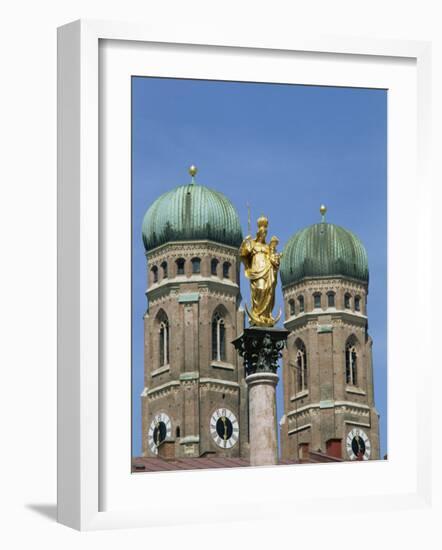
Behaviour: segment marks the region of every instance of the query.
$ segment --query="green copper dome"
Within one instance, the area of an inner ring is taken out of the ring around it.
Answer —
[[[361,241],[351,232],[339,226],[322,221],[298,232],[289,240],[284,249],[281,261],[280,273],[283,286],[300,281],[305,278],[341,276],[356,279],[367,283],[369,277],[367,253]]]
[[[193,183],[194,174],[192,174],[192,183],[185,185],[179,186],[156,199],[144,216],[142,227],[142,236],[146,251],[152,249],[170,241],[209,240],[228,245],[239,247],[242,240],[242,234],[239,217],[233,205],[223,194],[204,186]]]

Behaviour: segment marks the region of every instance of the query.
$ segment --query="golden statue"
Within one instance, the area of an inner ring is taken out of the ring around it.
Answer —
[[[258,228],[255,239],[250,235],[246,236],[240,247],[240,257],[245,266],[245,275],[250,280],[251,294],[251,311],[246,307],[251,326],[273,327],[279,319],[281,315],[281,310],[276,319],[272,316],[275,300],[275,293],[281,254],[277,253],[276,248],[279,242],[278,237],[272,237],[268,245],[266,239],[268,228],[268,219],[262,215],[257,221]]]

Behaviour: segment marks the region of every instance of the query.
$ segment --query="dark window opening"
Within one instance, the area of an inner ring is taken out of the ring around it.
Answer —
[[[200,274],[201,262],[200,258],[194,258],[191,260],[192,264],[192,273],[196,274]]]
[[[183,275],[184,273],[185,264],[185,260],[182,258],[180,258],[176,260],[177,270],[177,275]]]
[[[304,298],[302,295],[298,297],[299,309],[300,312],[304,312]]]
[[[297,345],[298,349],[296,357],[296,392],[300,392],[306,390],[308,386],[308,380],[307,359],[305,346],[301,341]]]
[[[216,259],[212,259],[211,262],[211,274],[215,276],[217,275],[217,268],[219,261]]]
[[[289,302],[289,307],[290,315],[295,315],[295,302],[292,298]]]
[[[346,348],[345,356],[346,362],[346,384],[351,385],[357,386],[357,355],[356,350],[354,346],[349,344]]]
[[[225,326],[224,319],[217,313],[213,316],[212,325],[212,359],[216,361],[226,361],[226,341]]]
[[[161,322],[160,327],[160,340],[159,344],[160,348],[160,366],[169,364],[169,325],[167,319]]]
[[[314,307],[316,308],[320,308],[321,306],[321,294],[319,293],[315,293],[314,296]]]

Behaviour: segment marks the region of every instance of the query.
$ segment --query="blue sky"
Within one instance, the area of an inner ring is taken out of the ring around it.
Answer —
[[[132,287],[133,453],[138,456],[141,451],[140,393],[143,389],[143,315],[146,309],[145,289],[146,283],[144,250],[141,235],[141,224],[145,212],[158,195],[174,187],[189,182],[188,166],[194,163],[198,168],[197,182],[222,192],[233,202],[240,216],[244,234],[247,230],[247,202],[250,202],[252,222],[262,213],[269,217],[269,234],[280,237],[280,250],[295,232],[320,220],[319,205],[324,202],[328,207],[327,221],[349,228],[363,241],[368,253],[370,273],[368,304],[369,332],[372,336],[376,407],[381,416],[381,456],[387,452],[387,123],[387,94],[384,90],[269,84],[134,77],[132,81],[132,212],[133,234]],[[277,391],[278,419],[282,414],[282,385],[280,381]],[[244,301],[249,299],[248,284],[242,273],[241,288]],[[275,310],[283,303],[279,285]]]

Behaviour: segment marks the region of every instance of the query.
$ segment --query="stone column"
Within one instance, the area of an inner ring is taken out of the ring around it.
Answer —
[[[276,405],[276,387],[278,380],[276,372],[283,347],[289,333],[287,330],[267,327],[252,327],[244,330],[243,334],[232,342],[245,361],[246,379],[249,391],[249,426],[250,448],[250,461],[252,466],[273,465],[278,463]]]
[[[250,374],[246,379],[249,390],[249,416],[250,458],[251,466],[268,465],[273,465],[278,463],[278,456],[276,424],[276,387],[278,380],[278,375],[268,372]]]

